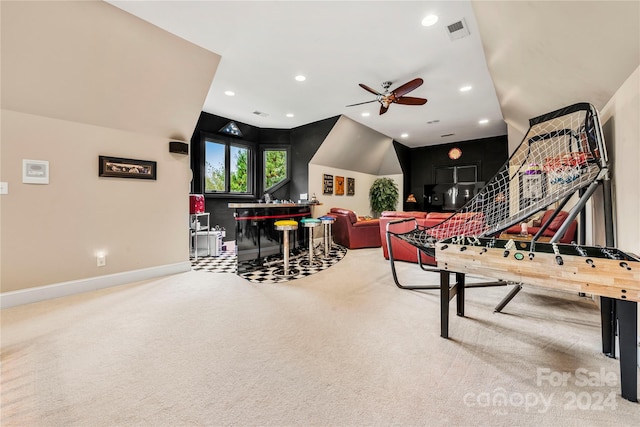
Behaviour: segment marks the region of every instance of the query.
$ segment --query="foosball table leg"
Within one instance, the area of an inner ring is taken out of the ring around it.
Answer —
[[[607,297],[600,297],[601,313],[601,321],[602,343],[602,353],[611,358],[616,358],[615,345],[615,334],[616,326],[615,328],[616,316],[615,308],[616,306],[615,299]]]
[[[465,273],[456,273],[456,298],[457,316],[464,316],[465,294]]]
[[[522,286],[520,283],[516,283],[514,287],[503,299],[494,309],[494,312],[501,312],[501,311],[517,294],[522,288]]]
[[[620,300],[616,299],[616,311],[618,322],[620,353],[620,370],[621,394],[624,399],[637,403],[637,335],[638,331],[637,316],[637,303],[633,301]]]
[[[440,273],[440,299],[441,305],[440,309],[441,313],[441,338],[448,338],[449,309],[449,303],[450,299],[449,295],[450,283],[450,272],[441,270]]]
[[[458,316],[464,316],[465,279],[465,273],[455,273],[456,282],[452,287],[450,284],[450,271],[440,270],[440,288],[441,310],[441,337],[448,338],[449,312],[449,305],[452,298],[457,296],[456,303],[456,312]]]

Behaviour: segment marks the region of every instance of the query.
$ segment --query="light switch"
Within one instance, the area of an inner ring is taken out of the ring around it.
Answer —
[[[8,182],[0,182],[0,194],[8,194]]]

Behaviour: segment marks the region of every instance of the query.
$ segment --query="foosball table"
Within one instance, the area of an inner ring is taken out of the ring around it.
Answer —
[[[625,253],[617,249],[569,244],[545,243],[489,238],[457,236],[436,242],[436,253],[437,265],[440,273],[441,309],[441,336],[448,339],[449,303],[456,296],[457,316],[464,316],[465,274],[472,274],[522,284],[528,284],[546,288],[601,296],[603,300],[611,299],[614,303],[620,349],[621,397],[631,401],[637,402],[637,303],[640,299],[640,259],[636,255]],[[450,283],[450,273],[455,273],[456,280],[454,284]],[[603,320],[603,338],[608,327]]]

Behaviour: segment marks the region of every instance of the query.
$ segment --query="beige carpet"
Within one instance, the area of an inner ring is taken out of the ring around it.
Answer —
[[[183,426],[212,425],[264,426],[358,426],[365,425],[432,426],[500,425],[509,426],[638,426],[640,405],[620,398],[618,361],[604,357],[600,352],[599,312],[593,300],[528,287],[499,315],[492,310],[507,291],[507,287],[471,289],[467,292],[467,318],[452,317],[449,341],[439,337],[439,292],[399,290],[392,282],[389,267],[378,248],[350,251],[340,263],[320,273],[282,284],[251,284],[233,274],[194,272],[8,309],[2,311],[2,426]],[[438,274],[422,272],[416,265],[403,264],[399,272],[406,282],[438,284]],[[576,371],[605,379],[610,383],[582,385]],[[570,374],[565,384],[551,386],[547,378]]]

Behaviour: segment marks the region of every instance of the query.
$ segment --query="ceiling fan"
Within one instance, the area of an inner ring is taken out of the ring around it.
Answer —
[[[381,105],[379,115],[385,114],[392,103],[407,105],[424,105],[428,100],[424,98],[403,96],[423,84],[423,78],[416,78],[408,82],[389,92],[389,88],[393,83],[390,81],[386,81],[381,84],[384,89],[384,93],[380,93],[364,84],[360,83],[359,86],[368,91],[376,95],[376,100],[347,105],[347,107],[365,104],[378,101]]]

